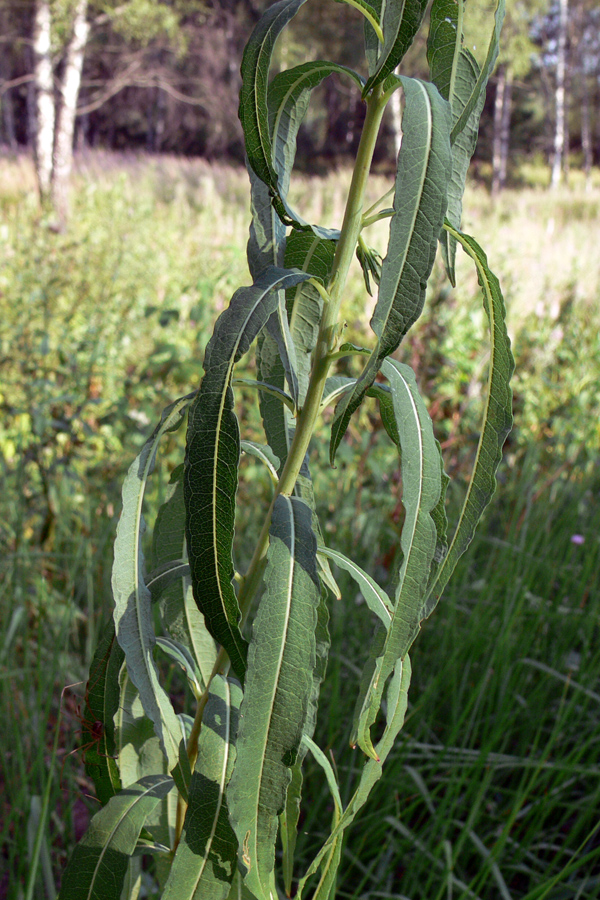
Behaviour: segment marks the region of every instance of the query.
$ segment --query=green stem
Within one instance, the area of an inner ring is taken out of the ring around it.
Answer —
[[[375,146],[387,100],[383,96],[382,88],[378,85],[367,100],[367,109],[346,206],[344,218],[333,264],[328,290],[328,300],[324,306],[309,384],[304,405],[299,414],[293,440],[250,564],[238,597],[243,620],[247,617],[250,605],[261,582],[268,542],[271,517],[274,504],[279,495],[291,496],[311,439],[319,413],[325,385],[335,348],[339,313],[348,274],[362,226],[365,193]]]

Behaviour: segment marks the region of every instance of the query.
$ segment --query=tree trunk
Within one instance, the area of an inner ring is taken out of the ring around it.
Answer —
[[[509,72],[506,77],[501,127],[500,170],[500,188],[502,189],[506,186],[507,178],[508,161],[510,146],[511,118],[512,106],[512,89],[513,81],[512,74]]]
[[[582,98],[581,121],[581,140],[583,155],[583,164],[586,182],[589,186],[593,161],[591,122],[590,97],[586,59],[584,59],[582,78]]]
[[[568,0],[560,0],[559,32],[558,37],[556,82],[555,95],[555,120],[554,153],[551,181],[552,188],[558,187],[562,180],[565,155],[568,151],[566,145],[566,129],[565,96],[568,19]]]
[[[503,66],[498,69],[494,109],[493,128],[492,178],[492,196],[497,196],[503,187],[501,175],[502,165],[502,131],[504,116],[505,97],[507,80],[506,75],[506,68]]]
[[[49,0],[36,0],[34,22],[33,41],[35,98],[36,104],[36,123],[34,147],[34,156],[40,197],[42,204],[46,204],[50,197],[52,172],[53,140],[54,136],[55,114],[51,52],[51,21]]]
[[[76,111],[81,79],[85,49],[89,32],[87,17],[88,0],[78,0],[75,10],[72,34],[66,49],[65,65],[60,94],[60,100],[56,123],[52,177],[52,200],[61,230],[65,228],[69,210],[69,183],[73,161],[73,145]]]

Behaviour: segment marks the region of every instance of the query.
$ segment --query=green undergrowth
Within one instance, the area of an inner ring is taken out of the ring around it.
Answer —
[[[487,251],[505,286],[517,367],[514,384],[516,424],[499,474],[503,489],[415,650],[413,688],[407,722],[373,806],[346,844],[339,898],[593,898],[600,892],[600,840],[596,834],[598,798],[599,489],[597,470],[600,270],[587,209],[600,195],[561,194],[555,201],[541,191],[512,192],[493,205],[483,190],[474,186],[467,197],[465,229],[485,218]],[[89,736],[81,738],[82,684],[60,694],[65,684],[83,681],[107,608],[112,551],[122,477],[165,402],[196,387],[209,328],[237,286],[248,281],[245,258],[246,176],[239,171],[168,159],[119,159],[99,155],[88,159],[77,175],[72,228],[66,236],[53,234],[38,220],[26,163],[1,162],[2,262],[0,273],[0,467],[3,489],[0,499],[0,803],[0,897],[52,897],[68,854],[97,806],[82,767]],[[451,293],[434,277],[425,313],[400,356],[415,366],[423,393],[440,398],[430,410],[449,470],[459,485],[472,451],[486,361],[479,351],[483,326],[475,280],[458,266],[459,288]],[[397,457],[385,434],[361,427],[371,412],[367,403],[338,451],[337,468],[323,475],[326,447],[316,444],[312,451],[326,537],[384,583],[393,577],[403,512]],[[348,660],[358,660],[373,627],[364,603],[339,572],[345,599],[331,602],[332,630],[348,649],[331,658],[318,743],[332,752],[343,786],[356,759],[344,730],[356,698],[346,691]],[[299,178],[293,198],[308,217],[337,219],[345,172],[322,179]],[[308,859],[328,825],[331,801],[317,771],[308,772],[312,803],[301,828],[300,851]],[[240,492],[270,489],[257,463],[246,460]],[[149,502],[160,503],[176,448],[174,437]],[[348,338],[362,340],[351,315],[362,277],[357,271],[349,285]],[[239,391],[240,415],[250,429],[259,422],[250,391]],[[243,536],[256,528],[250,511],[237,528],[236,553],[242,561],[250,550]],[[335,480],[336,514],[329,517],[324,479]],[[32,859],[38,860],[38,879],[27,885]]]

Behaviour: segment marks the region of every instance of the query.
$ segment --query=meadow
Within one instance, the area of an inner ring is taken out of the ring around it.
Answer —
[[[407,721],[370,805],[345,842],[337,898],[571,900],[600,896],[600,328],[599,183],[547,192],[537,172],[523,170],[523,183],[492,201],[484,184],[471,184],[465,198],[464,230],[479,235],[505,293],[517,370],[513,384],[516,427],[508,440],[496,494],[478,534],[413,650],[413,677]],[[97,806],[84,771],[86,741],[80,726],[86,674],[103,623],[110,614],[110,569],[123,475],[166,403],[199,385],[203,352],[213,322],[239,284],[249,283],[244,249],[249,221],[246,173],[197,161],[95,153],[78,159],[70,230],[55,234],[38,211],[29,159],[0,159],[0,465],[3,473],[0,500],[0,898],[54,898],[69,853]],[[466,263],[458,266],[458,288],[452,291],[436,263],[424,315],[398,354],[418,372],[449,470],[459,481],[472,455],[486,362],[483,317],[475,278]],[[380,431],[367,439],[361,421],[369,406],[352,423],[334,471],[326,471],[326,441],[314,445],[317,497],[328,543],[346,549],[384,584],[393,581],[402,513],[397,459]],[[331,655],[318,726],[318,743],[333,755],[342,790],[359,758],[347,745],[353,698],[344,687],[371,624],[363,599],[339,574],[344,600],[331,602],[331,631],[339,651]],[[339,224],[348,174],[343,171],[321,178],[297,177],[292,198],[308,219]],[[299,853],[307,858],[329,825],[330,800],[318,770],[307,767],[310,812],[300,826]],[[362,342],[361,275],[357,265],[345,304],[348,337]],[[343,506],[328,520],[328,478],[343,487]],[[247,462],[241,492],[266,490],[252,462]],[[260,427],[252,396],[239,392],[239,416]],[[151,502],[159,503],[170,474],[168,450]],[[244,535],[255,523],[240,517],[235,555],[245,558]],[[390,184],[383,173],[374,188],[381,195]],[[150,875],[139,896],[154,897]]]

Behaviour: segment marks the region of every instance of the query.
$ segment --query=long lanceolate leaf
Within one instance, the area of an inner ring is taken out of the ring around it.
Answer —
[[[412,42],[420,26],[428,4],[428,0],[385,0],[382,23],[384,42],[378,57],[374,72],[366,82],[363,92],[364,96],[375,86],[383,82],[398,66]]]
[[[121,892],[129,862],[144,824],[159,802],[165,798],[174,785],[173,779],[167,775],[150,775],[129,786],[110,799],[106,806],[95,815],[87,832],[74,851],[64,876],[59,898],[63,900],[120,900]]]
[[[299,883],[296,898],[302,900],[307,881],[322,865],[332,852],[346,829],[352,822],[367,800],[371,790],[381,776],[384,762],[389,754],[403,725],[408,702],[407,698],[411,675],[411,663],[407,654],[403,660],[398,661],[393,676],[390,680],[387,695],[386,726],[383,734],[375,748],[376,758],[368,758],[363,767],[359,783],[337,824],[332,830],[329,836]]]
[[[268,79],[273,49],[278,36],[306,0],[280,0],[269,8],[259,21],[246,46],[241,64],[242,86],[240,93],[239,116],[244,133],[247,157],[250,165],[262,181],[274,190],[277,183],[277,174],[273,166],[267,101]]]
[[[142,550],[142,536],[145,530],[143,503],[147,481],[153,469],[158,444],[162,435],[178,427],[190,402],[190,397],[184,397],[165,409],[159,424],[128,471],[123,487],[123,506],[114,547],[114,561],[112,575],[112,586],[115,605],[114,618],[117,639],[125,654],[129,675],[139,691],[144,710],[152,721],[171,770],[177,767],[180,741],[178,721],[169,698],[160,684],[153,654],[155,639],[151,610],[151,595],[144,581],[144,562]]]
[[[452,143],[465,127],[472,113],[479,101],[481,93],[485,91],[486,85],[498,57],[500,36],[505,14],[505,0],[497,0],[494,25],[487,53],[476,82],[464,105],[459,117],[452,127],[451,139]]]
[[[237,867],[237,840],[229,822],[226,791],[235,760],[235,743],[242,692],[238,685],[217,675],[211,683],[209,698],[204,714],[199,740],[197,761],[190,785],[189,800],[181,838],[162,897],[166,900],[224,900],[229,894],[233,877]]]
[[[307,278],[306,274],[270,267],[261,274],[253,286],[239,289],[234,295],[229,307],[219,318],[205,354],[203,381],[189,411],[184,480],[184,496],[186,507],[186,536],[194,596],[211,634],[227,651],[236,674],[243,682],[247,645],[239,629],[240,612],[232,582],[233,574],[232,552],[240,444],[239,428],[233,407],[232,375],[235,364],[249,348],[278,304],[278,289],[285,289]]]
[[[512,426],[512,399],[510,380],[514,366],[505,320],[505,307],[498,279],[489,268],[486,255],[474,239],[458,231],[447,222],[445,226],[476,264],[479,283],[482,289],[484,309],[489,322],[490,338],[490,358],[486,400],[475,463],[459,519],[446,556],[428,590],[427,615],[433,610],[459,559],[469,545],[480,517],[492,497],[496,485],[495,474],[501,458],[502,446]]]
[[[438,506],[442,488],[440,458],[431,420],[418,390],[414,373],[410,367],[387,359],[382,370],[390,383],[401,448],[403,495],[405,518],[401,538],[403,557],[391,620],[386,631],[382,628],[376,633],[364,674],[356,707],[352,743],[358,743],[365,753],[374,757],[375,752],[368,733],[377,716],[385,683],[399,659],[404,658],[417,634],[425,614],[425,603],[430,569],[435,557],[438,543],[438,533],[432,513]]]
[[[471,52],[463,46],[463,0],[435,0],[432,7],[427,53],[432,81],[438,88],[442,96],[450,102],[452,110],[452,125],[456,126],[468,103],[474,102],[470,113],[459,133],[455,134],[452,144],[452,176],[448,190],[448,206],[446,215],[453,227],[461,229],[462,201],[468,168],[477,142],[479,122],[485,99],[485,89],[486,81],[480,82],[481,69]],[[441,231],[440,239],[445,265],[451,283],[455,285],[455,270],[456,240],[446,231]]]
[[[391,220],[388,252],[383,262],[378,301],[371,322],[378,342],[354,388],[338,404],[332,426],[330,457],[333,462],[337,448],[346,430],[350,417],[375,379],[384,358],[394,351],[422,312],[427,283],[435,257],[437,243],[447,204],[447,190],[452,166],[449,136],[451,123],[450,107],[433,85],[403,77],[401,81],[406,97],[406,106],[404,116],[405,134],[399,155],[393,216]]]
[[[248,668],[237,745],[237,756],[229,792],[230,815],[240,846],[240,864],[245,872],[245,883],[259,900],[276,900],[273,873],[278,816],[282,809],[291,776],[290,769],[297,758],[313,688],[313,674],[316,664],[315,628],[321,593],[316,566],[316,541],[312,528],[312,512],[302,500],[279,495],[274,506],[265,576],[265,589],[254,626],[248,657]]]

